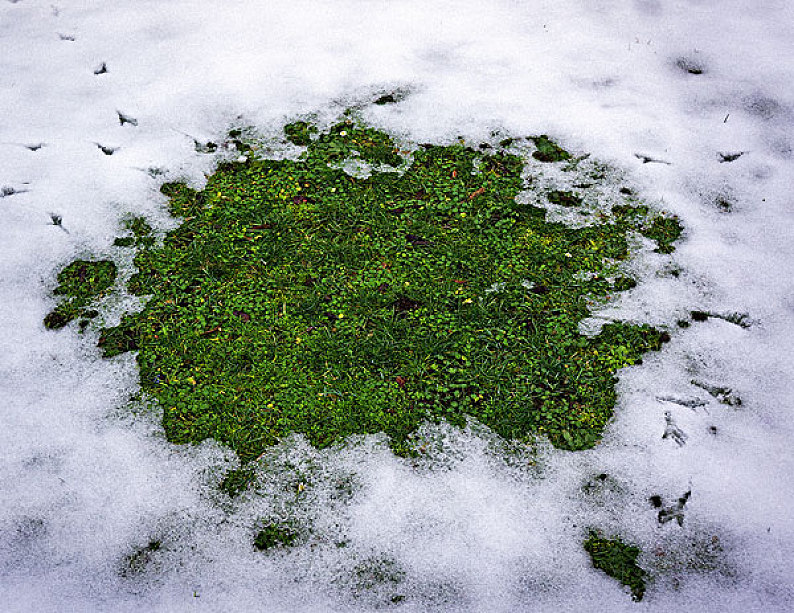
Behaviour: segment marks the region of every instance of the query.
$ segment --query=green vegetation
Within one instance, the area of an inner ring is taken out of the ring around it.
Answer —
[[[239,469],[231,470],[226,473],[220,485],[220,489],[232,497],[237,496],[248,488],[255,480],[255,472],[249,468],[241,468]]]
[[[573,193],[564,191],[552,191],[547,196],[550,203],[568,207],[574,207],[581,206],[583,201],[581,197],[575,196]]]
[[[316,127],[306,122],[301,121],[297,122],[294,122],[285,126],[284,131],[288,141],[296,145],[303,146],[309,145],[312,141],[312,135],[316,134],[318,131]]]
[[[154,238],[151,234],[152,228],[144,218],[138,216],[130,219],[124,225],[125,229],[131,232],[131,236],[119,237],[114,240],[114,246],[127,247],[135,246],[138,247],[148,247],[154,244]]]
[[[85,308],[96,300],[102,297],[113,284],[116,277],[116,266],[113,262],[105,260],[96,261],[76,260],[61,271],[58,276],[59,286],[54,290],[54,294],[65,297],[56,308],[44,318],[44,326],[49,329],[60,329],[79,316],[89,319],[98,315],[98,311]]]
[[[536,159],[542,162],[557,162],[570,159],[571,155],[552,141],[545,135],[530,138],[538,149],[531,155]]]
[[[683,228],[676,216],[667,217],[660,215],[651,215],[648,207],[643,205],[635,206],[626,204],[614,207],[612,212],[616,215],[633,222],[636,230],[644,236],[657,242],[656,252],[667,254],[672,253],[676,248],[672,245],[681,235]]]
[[[298,537],[298,533],[291,528],[279,525],[279,524],[272,523],[263,527],[258,533],[254,541],[254,547],[260,551],[264,551],[279,547],[284,547],[292,545]]]
[[[638,601],[642,600],[645,590],[645,571],[637,565],[637,559],[640,553],[640,549],[625,543],[619,539],[606,539],[599,536],[595,531],[591,531],[588,537],[584,542],[584,548],[590,554],[594,567],[605,572],[609,576],[615,578],[630,589],[634,600]]]
[[[502,151],[484,153],[460,144],[445,146],[423,145],[407,160],[386,134],[347,120],[323,132],[301,121],[284,128],[290,141],[308,147],[298,160],[261,160],[250,156],[221,164],[200,193],[176,182],[162,185],[171,213],[183,219],[183,225],[167,234],[161,246],[154,246],[149,226],[142,218],[128,222],[139,271],[128,283],[131,293],[150,296],[142,312],[125,315],[119,326],[103,330],[99,342],[106,357],[137,349],[142,389],[161,403],[168,440],[181,444],[214,438],[231,446],[246,463],[291,432],[303,433],[316,447],[332,445],[352,434],[386,432],[396,454],[413,454],[411,435],[422,422],[442,419],[461,426],[472,416],[507,439],[528,440],[539,433],[566,450],[595,446],[613,410],[615,371],[640,360],[645,351],[658,349],[670,336],[651,327],[612,322],[592,339],[578,333],[579,322],[589,315],[588,304],[630,287],[634,281],[620,277],[614,284],[615,262],[628,257],[627,232],[655,227],[660,217],[644,206],[620,205],[600,225],[575,229],[545,220],[545,210],[515,200],[524,186],[522,158]],[[544,137],[533,139],[544,161],[565,160],[571,156]],[[352,157],[374,165],[369,177],[352,177],[338,167]],[[245,470],[223,482],[230,496],[243,491],[251,477]],[[86,262],[76,262],[60,274],[70,278]],[[668,245],[674,238],[669,230],[658,237]]]

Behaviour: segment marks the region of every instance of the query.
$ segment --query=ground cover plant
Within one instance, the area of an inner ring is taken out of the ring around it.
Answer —
[[[134,219],[126,225],[133,235],[115,244],[137,249],[129,291],[148,298],[142,311],[126,315],[119,326],[101,331],[100,344],[106,356],[137,349],[142,388],[161,403],[167,438],[179,444],[214,438],[231,446],[246,463],[291,432],[301,433],[320,448],[341,441],[351,434],[385,432],[396,453],[412,454],[411,435],[423,421],[443,419],[460,426],[473,417],[508,439],[526,440],[541,433],[559,447],[577,450],[595,445],[614,408],[614,373],[665,342],[667,334],[646,326],[612,322],[593,338],[580,335],[577,324],[589,314],[587,302],[632,287],[631,279],[616,277],[615,263],[628,257],[627,234],[634,230],[656,238],[665,253],[680,231],[679,223],[628,200],[594,226],[575,228],[545,221],[545,209],[515,199],[530,180],[522,175],[527,161],[501,148],[423,145],[411,153],[400,151],[388,135],[347,119],[323,132],[303,121],[285,126],[287,140],[306,149],[298,159],[257,159],[248,148],[238,161],[221,163],[201,193],[175,182],[162,185],[172,213],[184,221],[156,245],[144,220]],[[565,163],[572,156],[545,137],[533,137],[535,165]],[[352,176],[340,167],[352,159],[368,171]]]
[[[98,315],[98,311],[86,307],[107,293],[115,281],[117,269],[115,263],[109,260],[89,261],[80,259],[73,262],[67,266],[59,273],[58,278],[59,285],[54,289],[54,294],[64,297],[58,306],[45,317],[44,324],[48,329],[57,329],[63,327],[76,318],[82,317],[81,325],[85,327],[89,320]]]
[[[594,567],[603,571],[608,575],[614,578],[630,589],[634,600],[641,601],[645,592],[645,571],[636,563],[641,550],[637,547],[627,544],[618,538],[608,539],[603,537],[596,532],[592,531],[584,543],[585,550],[589,553]]]

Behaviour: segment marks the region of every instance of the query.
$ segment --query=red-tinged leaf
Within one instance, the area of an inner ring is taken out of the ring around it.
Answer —
[[[480,187],[480,188],[471,193],[466,200],[470,201],[479,196],[485,193],[485,187]]]

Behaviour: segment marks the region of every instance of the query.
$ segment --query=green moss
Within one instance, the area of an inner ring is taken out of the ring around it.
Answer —
[[[538,149],[531,155],[536,159],[542,162],[557,162],[570,159],[571,155],[552,141],[545,135],[530,138]]]
[[[358,126],[351,119],[331,127],[327,132],[320,134],[318,140],[310,148],[310,158],[316,161],[330,162],[339,161],[352,157],[357,157],[366,162],[376,165],[384,164],[394,166],[400,165],[404,159],[399,155],[395,144],[391,138],[384,133],[371,128]]]
[[[578,323],[589,314],[586,301],[622,290],[604,280],[628,254],[626,235],[639,222],[624,210],[602,225],[576,229],[545,221],[543,210],[515,200],[524,187],[522,159],[505,153],[487,154],[460,145],[420,147],[403,174],[373,171],[369,178],[355,178],[334,167],[350,155],[373,162],[407,166],[388,135],[344,121],[316,137],[299,160],[257,160],[221,165],[201,193],[171,182],[162,186],[173,212],[185,219],[158,247],[139,245],[135,262],[140,271],[129,282],[130,292],[151,296],[142,312],[125,316],[120,326],[103,331],[100,342],[107,357],[137,348],[143,389],[161,402],[168,439],[180,444],[214,438],[229,445],[247,462],[291,432],[303,433],[317,447],[338,443],[350,434],[386,432],[396,453],[411,454],[411,435],[423,421],[445,420],[461,425],[472,416],[508,439],[526,440],[543,433],[558,447],[577,450],[595,445],[613,411],[615,371],[640,360],[645,351],[657,349],[670,336],[646,326],[612,323],[593,339],[579,335]]]
[[[674,251],[673,243],[679,238],[683,230],[682,226],[676,217],[663,217],[657,216],[647,225],[641,231],[643,235],[656,241],[658,246],[656,252],[667,254]]]
[[[666,216],[653,213],[647,206],[641,205],[626,204],[613,207],[613,214],[629,223],[644,236],[657,242],[656,252],[667,254],[672,253],[675,249],[673,243],[677,241],[683,231],[683,227],[676,216]]]
[[[256,536],[254,542],[254,547],[260,551],[266,551],[274,548],[287,547],[293,544],[298,537],[298,533],[288,526],[284,526],[277,524],[268,524],[261,529]]]
[[[119,237],[114,240],[114,246],[124,247],[139,246],[151,246],[154,242],[154,237],[151,236],[152,228],[143,217],[137,216],[126,221],[124,225],[125,229],[131,232],[132,236]]]
[[[602,538],[596,531],[591,531],[588,537],[584,542],[584,548],[590,555],[594,567],[604,572],[630,589],[634,600],[638,601],[642,600],[645,590],[645,582],[646,572],[636,563],[641,550],[637,546],[628,545],[618,538],[612,539]]]
[[[138,342],[136,330],[136,323],[134,317],[128,315],[123,317],[119,326],[104,329],[97,344],[102,348],[104,357],[112,357],[130,351],[138,349]]]
[[[571,192],[561,191],[552,191],[547,196],[548,200],[553,204],[568,207],[580,207],[583,201],[582,198],[575,195]]]
[[[283,128],[288,141],[299,146],[308,146],[312,141],[312,135],[317,133],[317,128],[309,123],[301,121],[297,121],[287,125]]]
[[[242,469],[231,470],[226,474],[220,485],[220,489],[228,494],[229,496],[234,497],[246,490],[255,480],[255,472],[249,468],[240,468]]]
[[[85,307],[105,295],[116,279],[116,266],[113,262],[106,260],[94,261],[76,260],[64,268],[57,276],[59,284],[54,291],[55,295],[64,297],[59,305],[44,318],[44,325],[49,329],[56,329],[61,328],[76,318],[83,316],[90,318],[91,316]]]
[[[637,283],[635,280],[629,277],[620,277],[615,279],[613,286],[616,291],[620,292],[629,290],[636,287]]]

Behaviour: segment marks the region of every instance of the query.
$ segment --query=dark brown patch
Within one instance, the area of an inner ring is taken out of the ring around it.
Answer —
[[[396,313],[401,314],[416,310],[422,306],[422,303],[413,299],[403,295],[399,297],[394,301],[393,306]]]
[[[411,245],[415,247],[422,246],[430,246],[434,244],[434,242],[416,235],[410,234],[406,234],[406,239]]]

